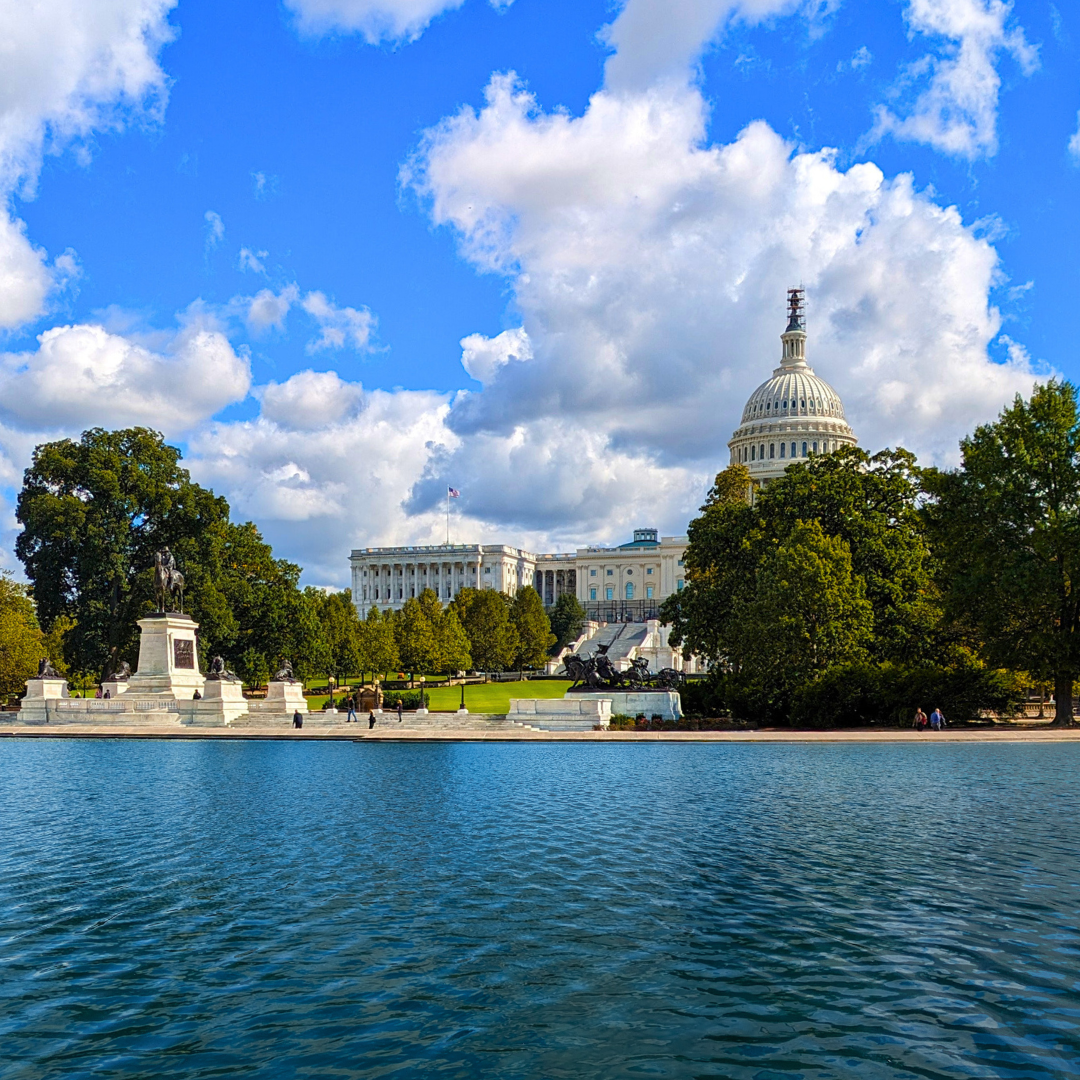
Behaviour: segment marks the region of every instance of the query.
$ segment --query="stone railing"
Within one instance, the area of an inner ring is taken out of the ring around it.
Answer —
[[[148,699],[144,698],[126,699],[122,696],[113,699],[79,698],[48,699],[49,708],[65,714],[109,714],[165,711],[170,712],[179,712],[179,706],[176,698]]]

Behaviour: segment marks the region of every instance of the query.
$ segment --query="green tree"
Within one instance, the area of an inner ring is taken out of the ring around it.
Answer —
[[[552,650],[558,651],[575,641],[582,631],[586,618],[586,613],[575,594],[564,593],[555,601],[550,618],[550,628],[555,637]]]
[[[361,625],[351,598],[351,590],[327,594],[320,590],[310,589],[305,591],[310,594],[317,610],[328,655],[329,671],[340,683],[346,682],[351,674],[361,672]]]
[[[385,616],[381,614],[379,608],[373,604],[361,626],[360,669],[385,675],[398,667],[400,662],[398,653],[393,616],[388,612]]]
[[[267,682],[271,674],[268,661],[265,655],[254,648],[248,647],[240,657],[237,663],[236,670],[245,685],[252,689],[256,689]]]
[[[441,673],[450,675],[470,669],[473,663],[469,649],[469,640],[457,617],[457,613],[451,606],[442,613],[440,630],[441,642],[441,658],[442,662]]]
[[[799,523],[788,538],[770,552],[757,573],[753,598],[739,603],[731,658],[738,670],[741,695],[757,715],[775,720],[788,716],[793,696],[800,687],[813,681],[832,665],[853,663],[864,659],[873,630],[873,610],[865,595],[863,579],[853,572],[850,548],[842,538],[826,536],[818,522]]]
[[[542,665],[547,658],[548,650],[556,641],[556,637],[551,631],[551,624],[545,611],[541,597],[533,588],[526,586],[518,590],[511,603],[510,620],[515,632],[516,644],[512,662],[519,671],[527,667],[532,668]]]
[[[513,663],[517,647],[516,631],[510,619],[510,598],[495,589],[461,588],[452,605],[469,641],[469,650],[475,669],[483,671],[503,671],[509,669]]]
[[[27,594],[25,586],[15,582],[9,572],[0,570],[0,701],[6,701],[10,695],[23,693],[26,680],[36,675],[41,657],[46,656],[44,637],[38,624],[34,603]]]
[[[954,471],[928,471],[924,480],[931,498],[925,512],[942,568],[940,578],[951,620],[971,633],[994,666],[1023,669],[1037,678],[1054,678],[1057,726],[1073,724],[1072,688],[1080,667],[1080,423],[1075,385],[1053,381],[1036,389],[1027,403],[1019,395],[994,423],[982,426],[961,442],[962,465]]]
[[[420,598],[411,597],[407,600],[394,619],[395,637],[401,666],[412,675],[438,671],[440,667],[440,654],[437,629],[432,623],[429,610]]]
[[[23,528],[15,548],[33,585],[40,620],[47,629],[62,614],[76,620],[67,637],[68,659],[77,669],[113,671],[121,659],[135,660],[137,619],[151,609],[153,552],[168,544],[175,552],[227,517],[227,503],[191,481],[188,472],[179,466],[180,451],[164,443],[160,435],[143,427],[111,432],[96,428],[84,433],[78,442],[66,439],[37,446],[18,498],[16,516]]]
[[[818,521],[825,536],[841,538],[848,546],[854,573],[863,580],[874,617],[873,659],[917,663],[935,655],[940,646],[937,594],[932,574],[933,564],[919,507],[921,477],[909,452],[886,450],[872,456],[852,447],[791,465],[783,476],[756,492],[752,506],[746,499],[748,480],[744,466],[734,466],[719,474],[699,517],[690,523],[686,556],[687,588],[665,601],[661,616],[673,626],[672,641],[710,659],[737,665],[735,642],[740,632],[740,610],[755,599],[758,574],[772,551],[808,522]]]

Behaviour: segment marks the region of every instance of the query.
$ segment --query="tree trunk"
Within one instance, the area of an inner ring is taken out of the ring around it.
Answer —
[[[1072,726],[1074,722],[1073,715],[1073,672],[1064,672],[1058,671],[1055,676],[1055,692],[1056,710],[1054,719],[1051,726]]]

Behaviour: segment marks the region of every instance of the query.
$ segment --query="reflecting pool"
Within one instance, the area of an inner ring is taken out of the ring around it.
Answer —
[[[53,1077],[427,1077],[560,1078],[695,1077],[740,1080],[941,1077],[1061,1078],[1080,1075],[1080,745],[406,744],[7,740],[0,743],[0,1074],[5,1080]]]

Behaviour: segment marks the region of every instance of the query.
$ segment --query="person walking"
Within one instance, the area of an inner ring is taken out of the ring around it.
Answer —
[[[369,730],[373,729],[376,723],[376,718],[372,709],[369,713]]]
[[[927,721],[927,717],[920,707],[918,707],[914,716],[912,725],[914,729],[920,732],[926,727]]]
[[[354,695],[347,698],[347,718],[346,722],[358,722],[356,712],[356,696]]]
[[[403,706],[401,701],[399,698],[396,708],[399,723],[403,722]]]
[[[293,717],[293,729],[301,729],[303,724],[303,719],[299,710],[295,710]]]
[[[940,731],[945,724],[945,719],[939,707],[935,707],[930,717],[930,726],[933,731]]]

